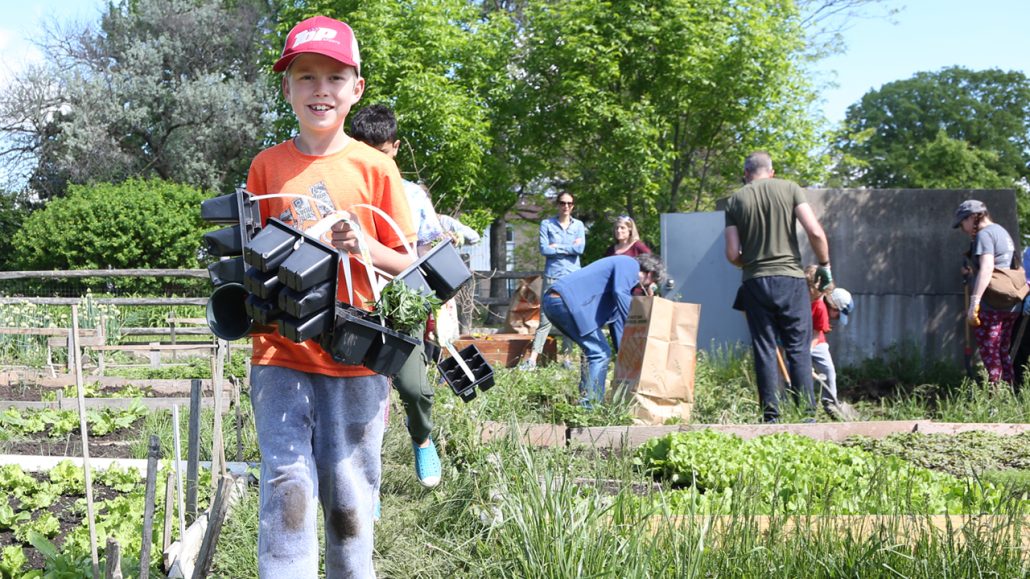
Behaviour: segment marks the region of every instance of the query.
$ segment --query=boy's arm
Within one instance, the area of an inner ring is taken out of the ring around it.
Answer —
[[[366,236],[365,239],[374,265],[389,274],[396,275],[413,263],[414,259],[405,252],[402,247],[394,248],[387,247],[371,236]],[[349,253],[358,254],[359,252],[357,233],[351,226],[349,222],[339,222],[332,226],[332,243],[334,247]]]

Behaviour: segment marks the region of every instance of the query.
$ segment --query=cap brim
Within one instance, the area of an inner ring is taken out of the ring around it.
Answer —
[[[842,325],[846,326],[848,323],[848,314],[841,310],[839,310],[839,318]]]

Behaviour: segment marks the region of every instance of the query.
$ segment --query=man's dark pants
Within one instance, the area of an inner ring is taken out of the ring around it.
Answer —
[[[743,281],[740,297],[740,304],[745,312],[751,336],[759,394],[764,420],[768,422],[779,419],[779,369],[776,355],[777,341],[782,345],[792,387],[798,390],[804,397],[808,413],[814,416],[816,409],[810,349],[812,332],[811,303],[806,279],[784,276],[766,276]]]

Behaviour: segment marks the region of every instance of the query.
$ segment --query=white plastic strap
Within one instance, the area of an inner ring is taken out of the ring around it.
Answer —
[[[369,204],[355,204],[351,208],[366,208],[371,210],[383,218],[401,241],[403,246],[410,257],[414,259],[418,258],[416,251],[408,242],[400,227],[392,217],[381,209]]]
[[[474,374],[463,359],[460,354],[451,342],[445,342],[444,346],[455,360],[468,378],[470,382],[475,382],[475,378]]]

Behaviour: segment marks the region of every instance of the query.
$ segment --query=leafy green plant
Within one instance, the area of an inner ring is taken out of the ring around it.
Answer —
[[[757,437],[750,440],[709,430],[675,433],[648,441],[638,451],[636,460],[643,470],[683,490],[672,502],[693,509],[703,505],[720,513],[742,488],[752,488],[758,499],[756,507],[767,513],[822,514],[970,513],[997,507],[1005,497],[992,483],[958,478],[919,467],[896,457],[878,456],[854,447],[845,447],[785,433]]]
[[[385,285],[380,294],[379,300],[375,303],[372,311],[373,315],[380,316],[386,320],[386,325],[395,331],[409,335],[415,332],[424,325],[430,312],[442,305],[440,300],[434,295],[424,296],[417,290],[410,287],[401,280],[395,279]]]
[[[20,579],[24,577],[22,571],[28,561],[23,549],[17,545],[4,546],[0,552],[0,579]]]
[[[0,504],[0,530],[10,530],[15,528],[22,523],[30,519],[31,515],[25,511],[15,511],[6,500]]]

